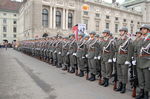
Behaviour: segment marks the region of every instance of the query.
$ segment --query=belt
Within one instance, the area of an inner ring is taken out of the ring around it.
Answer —
[[[76,50],[85,50],[80,48],[79,48]]]
[[[95,49],[91,49],[88,51],[95,51]]]
[[[109,50],[108,52],[106,51],[103,52],[104,54],[111,53]]]
[[[65,50],[68,48],[63,48]]]
[[[129,54],[127,52],[121,51],[117,53],[121,54]]]
[[[141,54],[143,55],[139,55],[139,57],[148,56],[150,56],[150,54]]]

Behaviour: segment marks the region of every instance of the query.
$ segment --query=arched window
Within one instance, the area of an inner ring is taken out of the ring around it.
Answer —
[[[72,13],[68,13],[68,28],[72,28],[73,22],[73,17]]]
[[[56,27],[59,28],[61,27],[61,12],[60,11],[56,11]]]
[[[42,23],[43,27],[48,27],[48,10],[47,9],[43,9],[42,12]]]

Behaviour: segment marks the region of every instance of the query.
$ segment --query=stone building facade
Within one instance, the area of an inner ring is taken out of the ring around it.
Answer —
[[[15,40],[17,40],[18,28],[18,21],[17,23],[18,17],[18,11],[21,4],[22,3],[17,2],[13,2],[9,0],[0,0],[0,43],[3,43],[3,41],[8,41],[10,43],[14,41]]]
[[[143,21],[143,15],[141,12],[135,11],[126,7],[126,8],[121,6],[116,3],[110,4],[103,2],[100,0],[24,0],[24,2],[21,7],[19,11],[18,21],[19,31],[18,29],[19,40],[26,39],[37,38],[42,37],[45,33],[49,35],[49,36],[58,35],[67,35],[72,32],[72,26],[73,26],[79,23],[86,24],[87,26],[87,34],[91,31],[95,31],[100,34],[104,29],[108,28],[112,32],[114,36],[118,36],[118,30],[120,27],[125,26],[129,28],[129,33],[135,33],[135,31],[139,28],[142,23],[143,23],[147,21]],[[85,5],[89,7],[88,11],[81,8]]]

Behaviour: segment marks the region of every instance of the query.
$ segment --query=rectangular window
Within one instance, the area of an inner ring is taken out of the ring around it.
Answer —
[[[88,31],[88,20],[86,19],[82,20],[84,21],[84,24],[86,24],[86,28]]]
[[[106,29],[109,29],[109,23],[106,23]]]
[[[99,21],[96,21],[96,31],[99,31]]]
[[[107,15],[106,18],[107,19],[111,18]]]
[[[15,13],[14,16],[17,16]]]
[[[115,31],[117,34],[118,30],[118,24],[115,24]]]
[[[3,19],[3,24],[6,24],[7,23],[7,19]]]
[[[118,21],[120,19],[117,17],[115,17],[115,20]]]
[[[137,22],[137,24],[140,24],[140,22]]]
[[[17,28],[15,27],[13,27],[13,32],[16,33],[17,32]]]
[[[126,19],[122,20],[125,22],[126,22]]]
[[[15,38],[18,36],[15,34],[12,36]]]
[[[5,26],[3,26],[3,32],[7,32],[7,27]]]
[[[100,14],[96,13],[95,15],[98,19],[100,16]]]
[[[133,34],[133,26],[131,26],[131,34]]]
[[[8,36],[5,34],[3,34],[3,37],[6,38]]]
[[[131,23],[133,23],[133,20],[131,20]]]
[[[84,15],[88,15],[88,11],[84,11],[83,13]]]
[[[14,19],[13,24],[17,24],[17,21],[15,20]]]

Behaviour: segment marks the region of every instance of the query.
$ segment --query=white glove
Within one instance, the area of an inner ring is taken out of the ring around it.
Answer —
[[[97,58],[98,57],[94,57],[95,61]]]
[[[73,53],[74,56],[76,56],[76,53]]]
[[[57,53],[60,54],[61,54],[61,52]]]
[[[88,57],[88,54],[86,54],[86,57]]]
[[[69,52],[67,52],[67,55],[69,55]]]
[[[97,59],[100,60],[101,58],[101,56],[98,56]]]
[[[57,53],[57,51],[53,52],[56,53]]]
[[[116,62],[116,58],[113,58],[113,62]]]
[[[82,59],[86,58],[84,57],[83,55]]]
[[[125,65],[127,65],[131,66],[131,64],[128,60],[127,62],[126,60]]]
[[[136,65],[136,60],[133,60],[132,63],[134,65]]]
[[[111,63],[112,61],[112,59],[110,59],[109,58],[108,63]]]
[[[150,69],[150,68],[148,69],[149,71]]]

